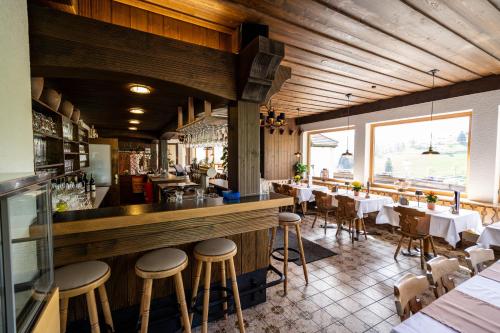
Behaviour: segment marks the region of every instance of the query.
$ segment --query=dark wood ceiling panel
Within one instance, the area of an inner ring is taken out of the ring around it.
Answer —
[[[397,49],[411,51],[416,56],[416,49],[423,50],[441,59],[483,76],[500,73],[500,63],[497,59],[447,28],[399,0],[354,0],[347,2],[328,0],[319,0],[331,8],[364,24],[359,26],[370,27],[370,32],[366,29],[360,33],[365,37],[372,36],[380,47],[389,48],[397,45]],[[353,29],[343,15],[338,15],[329,22],[336,22],[336,18],[341,19],[336,26],[353,35],[358,32]],[[474,1],[470,1],[469,10],[474,11]],[[440,68],[439,64],[435,64],[435,68]]]
[[[410,0],[403,0],[409,5],[424,13],[451,31],[467,40],[471,43],[482,49],[498,59],[500,58],[500,12],[496,6],[491,2],[487,0],[461,1],[432,1]]]

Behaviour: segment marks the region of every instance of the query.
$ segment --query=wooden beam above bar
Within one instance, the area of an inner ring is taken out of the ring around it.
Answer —
[[[492,75],[487,77],[471,81],[463,82],[448,86],[436,88],[431,90],[423,91],[365,104],[350,107],[350,115],[356,115],[379,111],[389,109],[434,101],[493,90],[500,89],[500,75]],[[311,123],[333,119],[347,117],[347,108],[313,115],[300,118],[298,123],[302,124]]]
[[[236,100],[236,56],[230,53],[146,33],[107,23],[65,13],[56,10],[31,5],[29,9],[30,23],[30,47],[32,74],[41,76],[80,77],[89,72],[94,73],[116,73],[126,76],[156,79],[180,85],[198,92],[231,100]]]

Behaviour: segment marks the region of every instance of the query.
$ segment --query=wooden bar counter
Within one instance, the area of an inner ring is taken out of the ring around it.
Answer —
[[[112,273],[107,287],[112,310],[135,309],[140,302],[142,281],[135,275],[134,268],[136,260],[147,251],[165,247],[175,247],[183,250],[189,255],[190,265],[183,273],[184,285],[188,295],[192,282],[191,272],[194,262],[192,251],[196,242],[217,237],[226,237],[234,241],[238,247],[238,255],[234,258],[241,292],[264,281],[269,261],[267,250],[270,227],[278,225],[277,213],[279,207],[293,204],[292,198],[272,193],[268,195],[242,197],[239,202],[225,202],[222,198],[186,199],[176,202],[112,207],[81,211],[73,211],[55,214],[53,227],[54,241],[54,258],[55,266],[89,260],[103,260],[111,266]],[[157,284],[153,290],[153,298],[160,298],[168,296],[174,291],[170,281]],[[71,306],[69,320],[81,319],[87,315],[83,303]],[[242,297],[243,308],[263,301],[253,296],[246,299]],[[218,272],[213,272],[214,281],[219,281]]]

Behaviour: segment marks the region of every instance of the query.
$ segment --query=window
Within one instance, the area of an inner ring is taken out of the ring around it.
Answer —
[[[465,192],[468,172],[468,158],[470,113],[457,115],[435,117],[431,124],[430,119],[402,121],[395,123],[372,125],[372,182],[382,184],[394,184],[397,179],[403,178],[409,180],[412,187],[425,188],[430,188],[438,190],[452,190],[456,189]],[[429,148],[431,128],[433,136],[432,142],[434,151],[439,151],[440,155],[421,155]]]
[[[328,174],[328,178],[343,179],[353,179],[353,155],[347,157],[342,155],[347,149],[347,141],[349,146],[348,149],[352,155],[354,152],[354,129],[348,130],[344,130],[328,131],[309,134],[309,159],[308,163],[312,169],[314,177],[321,177],[324,169]]]

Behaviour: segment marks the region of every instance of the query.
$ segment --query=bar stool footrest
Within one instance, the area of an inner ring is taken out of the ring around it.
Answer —
[[[293,248],[288,248],[288,252],[290,253],[291,252],[296,254],[296,256],[289,256],[287,261],[290,262],[294,262],[299,260],[300,259],[300,255],[299,251]],[[285,262],[284,258],[281,257],[276,254],[275,253],[275,252],[284,251],[284,248],[282,247],[274,249],[271,253],[271,256],[275,259],[281,262]]]
[[[217,287],[210,288],[210,294],[221,293],[219,292],[225,291],[227,296],[225,297],[219,297],[215,300],[209,302],[209,307],[220,305],[227,301],[228,306],[227,310],[218,311],[214,313],[209,311],[209,318],[218,318],[225,314],[231,313],[234,309],[234,295],[232,289],[225,287],[219,286]],[[204,294],[204,290],[200,290],[196,297],[195,305],[188,311],[191,313],[195,313],[199,315],[203,315],[203,304],[196,304],[200,294]],[[211,299],[214,299],[211,294]]]

